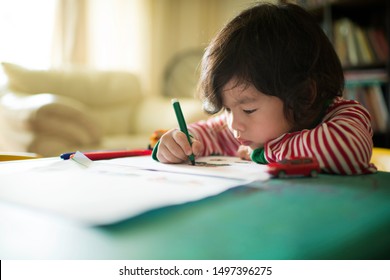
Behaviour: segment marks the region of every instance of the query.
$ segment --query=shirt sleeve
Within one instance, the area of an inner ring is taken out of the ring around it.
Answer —
[[[236,156],[237,150],[239,146],[239,142],[235,139],[232,133],[228,128],[225,115],[221,114],[213,117],[207,120],[194,123],[189,125],[188,129],[195,139],[199,140],[203,144],[204,148],[202,156],[217,155]]]
[[[264,148],[258,148],[253,151],[250,156],[251,160],[257,163],[262,164],[266,164],[268,163],[265,157],[264,152]]]
[[[328,110],[327,114],[319,125],[313,129],[284,134],[278,138],[266,143],[264,147],[264,157],[269,162],[275,162],[287,157],[301,157],[308,156],[317,158],[323,171],[328,173],[349,175],[358,174],[372,173],[376,172],[376,167],[370,163],[373,145],[372,138],[373,133],[371,126],[370,116],[367,110],[361,105],[355,101],[350,100],[346,100],[339,98]]]

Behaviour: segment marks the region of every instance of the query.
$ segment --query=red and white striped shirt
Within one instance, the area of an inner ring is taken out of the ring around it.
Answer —
[[[377,169],[374,165],[370,163],[373,145],[372,138],[373,133],[369,113],[362,105],[353,100],[347,100],[337,97],[327,110],[320,124],[312,129],[306,129],[296,132],[283,134],[279,137],[268,142],[264,146],[264,155],[267,162],[273,162],[292,157],[316,157],[322,170],[327,173],[351,175],[356,174],[374,173]],[[189,125],[189,129],[195,138],[203,143],[204,147],[203,156],[214,154],[235,156],[238,148],[240,144],[233,136],[232,132],[228,129],[224,113],[206,121],[202,121]]]

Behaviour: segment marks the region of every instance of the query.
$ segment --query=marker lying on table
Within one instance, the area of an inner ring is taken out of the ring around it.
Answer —
[[[192,142],[190,136],[188,132],[187,126],[182,112],[179,101],[176,99],[172,99],[172,101],[171,101],[174,108],[175,112],[179,125],[181,131],[187,136],[188,141],[192,146]],[[194,154],[192,154],[189,156],[190,162],[191,160],[192,165],[195,165],[195,159]]]
[[[142,156],[151,155],[152,151],[151,150],[143,149],[138,149],[134,150],[122,150],[102,151],[98,151],[88,152],[82,153],[91,160],[100,160],[117,158],[124,157]],[[73,157],[75,153],[76,152],[71,152],[73,153],[65,153],[60,155],[61,158],[66,160]]]

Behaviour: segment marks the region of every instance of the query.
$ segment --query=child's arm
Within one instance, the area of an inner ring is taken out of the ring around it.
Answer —
[[[264,159],[268,162],[272,162],[280,160],[286,157],[313,156],[317,158],[322,169],[327,173],[346,174],[360,174],[377,172],[375,166],[370,163],[373,143],[372,140],[372,131],[370,117],[366,109],[355,101],[350,101],[338,99],[329,109],[321,124],[311,130],[303,130],[298,132],[285,134],[278,138],[267,143],[264,148]]]
[[[188,125],[188,130],[192,137],[192,151],[196,156],[223,155],[229,155],[233,156],[237,155],[237,151],[239,144],[227,127],[224,115],[211,118],[206,121],[201,121]],[[175,129],[166,132],[159,140],[154,147],[152,157],[156,160],[166,163],[177,163],[185,161],[191,152],[188,141],[183,133]]]
[[[199,141],[203,144],[203,150],[200,156],[219,155],[236,156],[240,144],[234,137],[230,130],[227,127],[225,115],[222,114],[209,119],[206,121],[202,121],[189,125],[188,128],[193,137]]]
[[[206,121],[201,121],[188,125],[188,129],[192,139],[192,147],[190,146],[186,137],[181,131],[174,129],[167,131],[159,140],[154,147],[152,155],[153,159],[157,160],[164,163],[179,163],[187,160],[189,154],[191,154],[191,149],[195,156],[226,155],[236,156],[239,144],[227,127],[225,117],[226,116],[222,115],[211,118]]]

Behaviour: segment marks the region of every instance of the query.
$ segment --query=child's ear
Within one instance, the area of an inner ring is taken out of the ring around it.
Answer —
[[[307,86],[303,89],[307,92],[303,93],[298,101],[297,99],[296,102],[299,102],[299,106],[301,110],[307,113],[314,110],[316,111],[318,106],[314,103],[318,102],[317,96],[318,94],[317,85],[315,81],[313,80],[309,80],[311,81],[307,81]]]
[[[316,101],[318,92],[317,89],[317,83],[313,80],[310,81],[309,90],[309,94],[307,100],[307,104],[309,108],[312,106],[315,101]]]
[[[315,127],[313,126],[317,125],[316,121],[319,117],[322,111],[322,107],[318,90],[316,82],[311,79],[303,90],[305,90],[298,99],[294,100],[294,105],[289,111],[289,115],[292,116],[291,121],[292,127],[292,131],[295,131]]]

